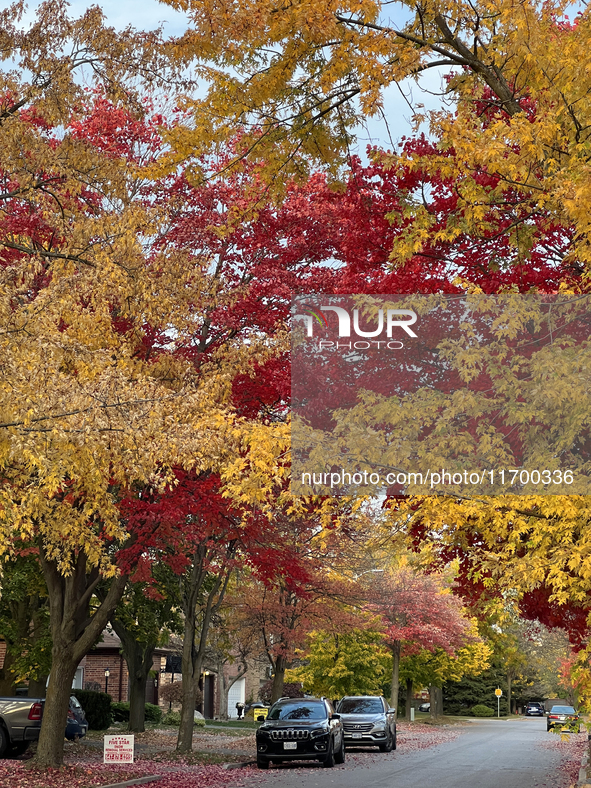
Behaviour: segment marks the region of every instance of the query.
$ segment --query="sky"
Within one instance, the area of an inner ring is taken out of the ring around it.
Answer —
[[[368,118],[366,128],[359,128],[357,151],[363,155],[367,145],[375,145],[388,149],[392,148],[403,135],[408,135],[412,132],[411,119],[411,112],[407,99],[423,103],[425,110],[436,109],[441,106],[441,100],[437,93],[441,91],[442,75],[436,71],[426,71],[421,79],[422,90],[409,80],[399,86],[394,84],[385,90],[384,97],[384,118]],[[91,5],[98,5],[102,8],[108,24],[118,29],[131,25],[136,28],[145,30],[154,29],[163,24],[165,35],[180,35],[187,28],[187,19],[185,15],[174,10],[169,5],[153,0],[99,0],[93,3],[88,0],[69,0],[71,16],[79,16]],[[38,0],[28,0],[28,16],[32,17],[36,8],[39,4]],[[421,130],[428,132],[427,125],[423,124]]]

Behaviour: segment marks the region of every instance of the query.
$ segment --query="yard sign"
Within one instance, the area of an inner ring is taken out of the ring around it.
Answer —
[[[134,734],[130,735],[114,735],[104,736],[104,763],[134,763]]]

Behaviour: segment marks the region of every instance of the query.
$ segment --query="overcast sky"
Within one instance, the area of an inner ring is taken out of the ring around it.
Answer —
[[[72,16],[80,16],[89,5],[98,5],[102,8],[108,23],[119,29],[131,25],[139,29],[154,29],[163,23],[166,36],[179,35],[187,28],[187,20],[184,14],[174,11],[169,5],[153,0],[100,0],[96,4],[86,0],[70,0],[70,7]],[[385,91],[384,109],[385,121],[374,118],[368,120],[367,130],[359,129],[358,142],[360,152],[364,151],[367,144],[374,144],[389,149],[403,135],[411,133],[410,119],[411,111],[399,87],[394,84]],[[441,88],[441,76],[435,72],[426,72],[421,81],[421,85],[429,90],[433,95],[420,91],[414,83],[408,81],[401,87],[408,98],[425,105],[425,109],[434,109],[441,105],[440,99],[436,94]],[[39,4],[36,0],[29,0],[28,8],[30,16]],[[426,124],[422,130],[427,131]]]

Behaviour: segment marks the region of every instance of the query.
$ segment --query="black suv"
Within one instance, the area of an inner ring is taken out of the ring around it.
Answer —
[[[335,713],[330,702],[324,698],[282,698],[271,707],[266,720],[256,731],[257,757],[257,767],[266,770],[271,762],[276,763],[295,760],[319,760],[324,767],[333,767],[335,763],[343,764],[345,757],[345,747],[343,729],[339,715]]]

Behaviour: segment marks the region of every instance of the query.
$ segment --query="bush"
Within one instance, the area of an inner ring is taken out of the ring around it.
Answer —
[[[477,717],[492,717],[495,713],[493,709],[483,704],[479,704],[472,707],[472,714]]]
[[[103,692],[88,690],[75,689],[71,692],[78,700],[82,706],[90,729],[95,730],[105,730],[112,724],[111,701],[111,696]]]
[[[176,711],[169,711],[163,716],[161,720],[162,724],[176,726],[180,726],[181,717],[180,712]]]
[[[158,723],[161,721],[163,713],[161,708],[159,706],[149,703],[145,703],[145,721],[148,722]]]
[[[121,722],[128,722],[130,714],[130,702],[114,702],[111,706],[112,716],[114,721]]]
[[[120,722],[129,722],[130,716],[130,702],[116,702],[111,705],[113,720]],[[162,718],[162,710],[154,704],[146,703],[145,706],[145,721],[150,722],[159,723]]]
[[[168,711],[161,719],[161,723],[166,725],[179,726],[181,719],[181,715],[179,711]],[[200,727],[205,727],[205,720],[199,718],[194,720],[194,725]]]
[[[183,699],[183,692],[182,681],[177,681],[169,684],[164,684],[159,687],[159,697],[163,702],[181,704]],[[202,693],[199,689],[196,696],[196,705],[199,705],[203,698]]]

